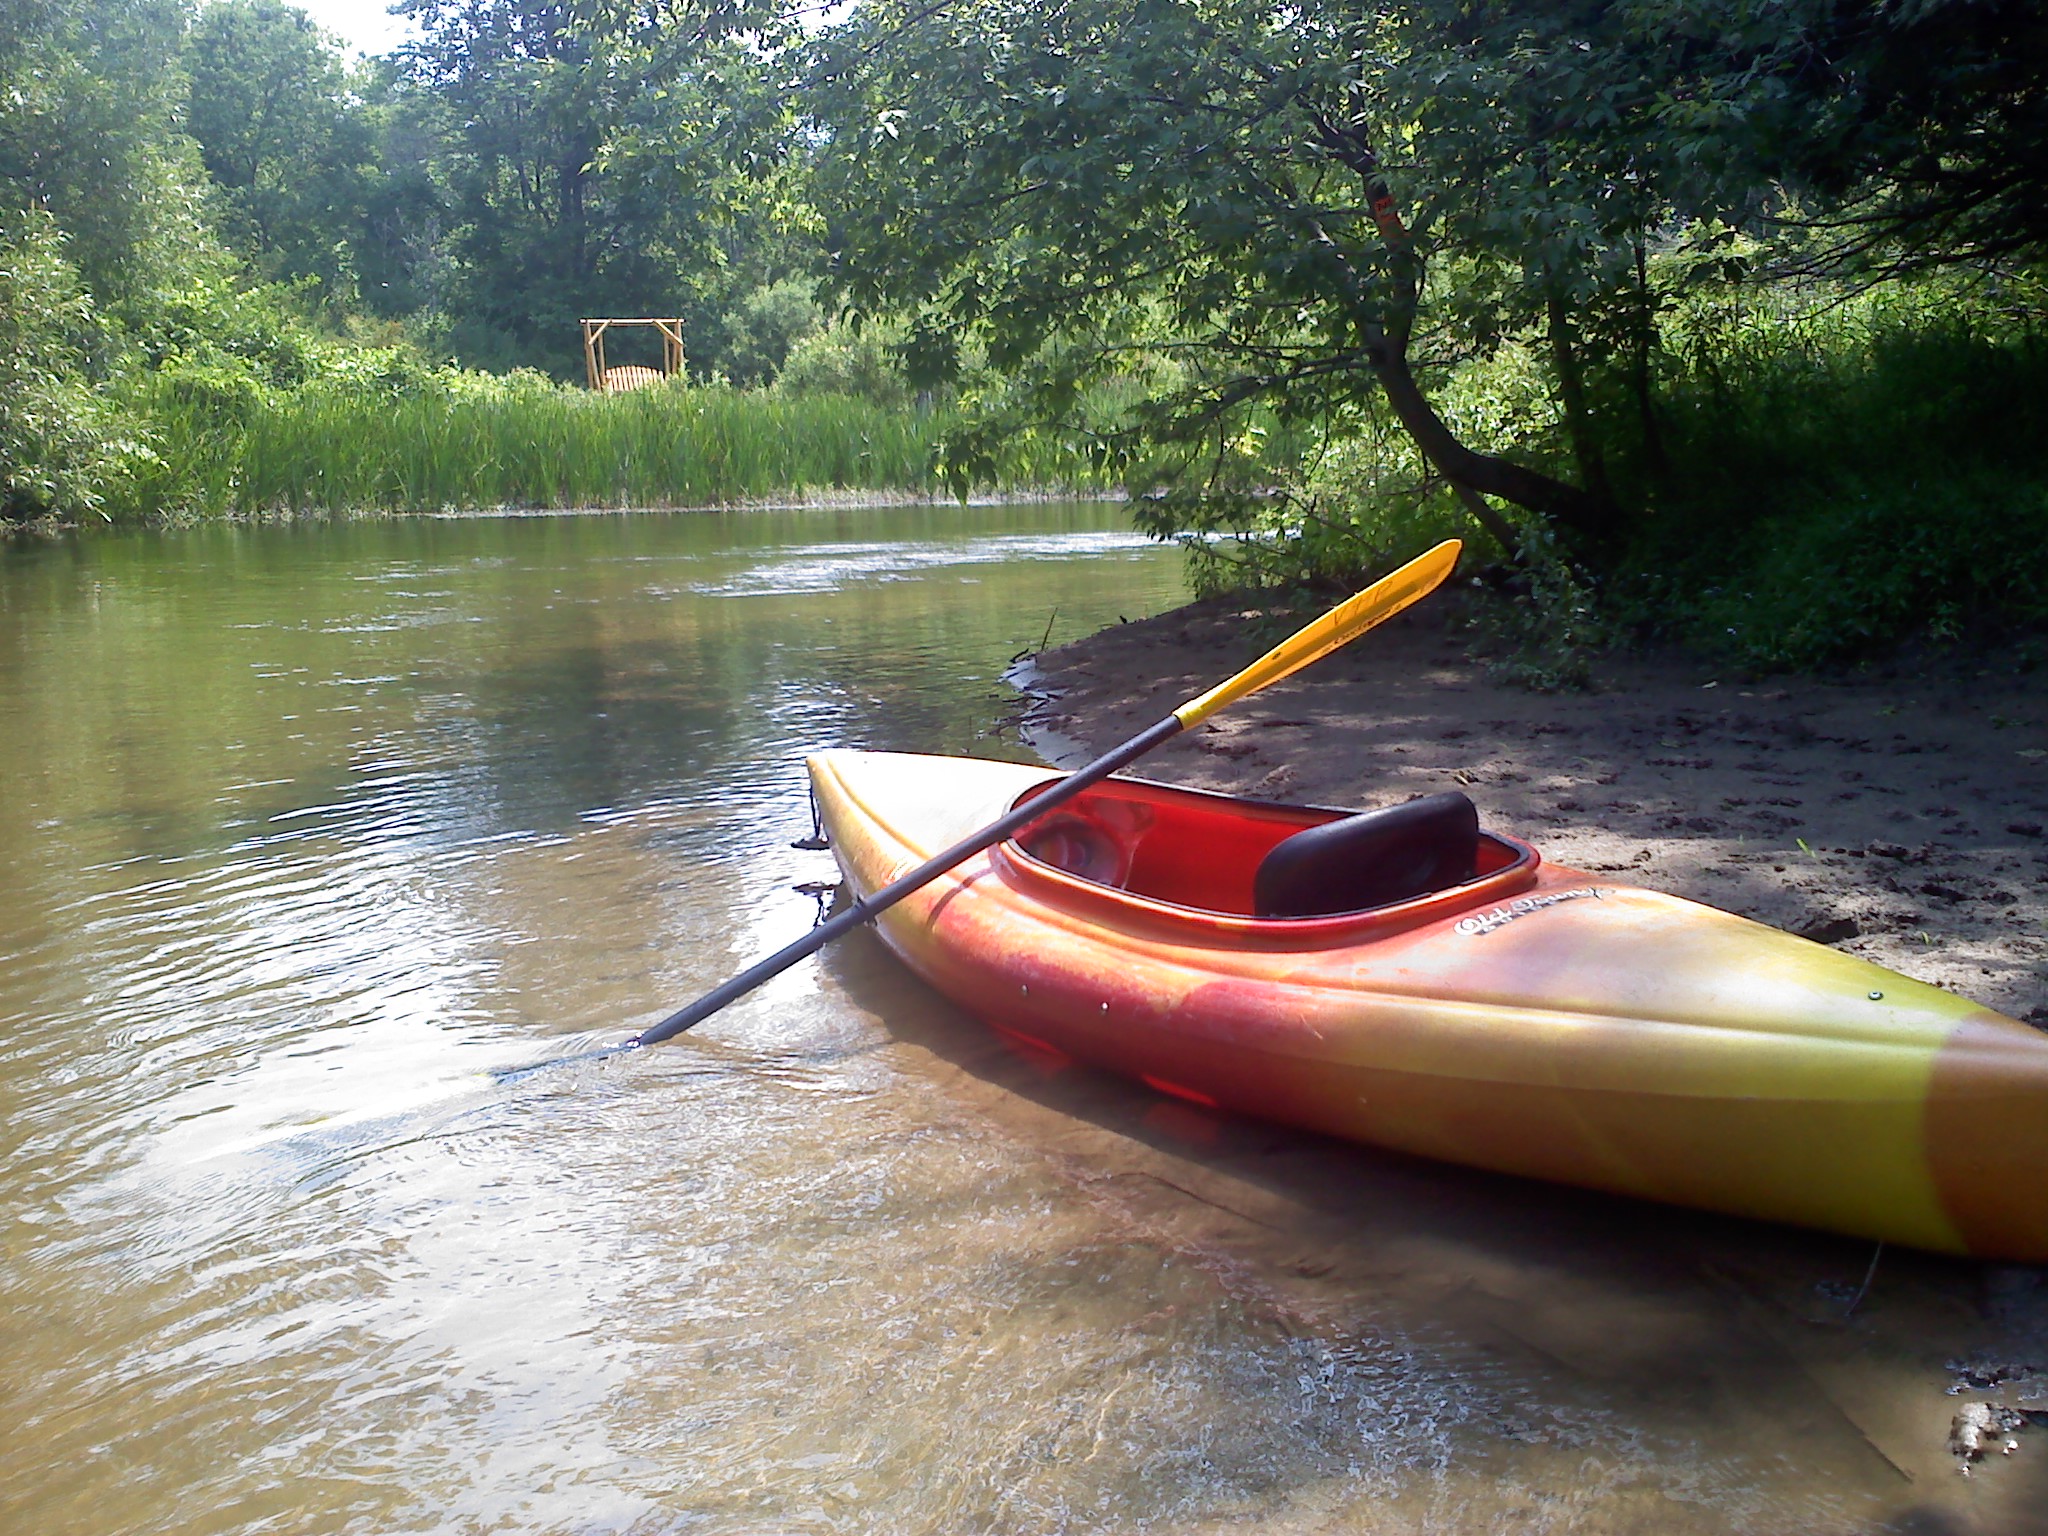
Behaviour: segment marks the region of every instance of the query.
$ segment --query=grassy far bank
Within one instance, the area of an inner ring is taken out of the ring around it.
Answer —
[[[920,406],[870,335],[822,335],[789,363],[774,388],[675,383],[610,397],[524,369],[498,375],[434,362],[411,340],[361,343],[311,322],[289,291],[202,282],[137,314],[105,311],[92,301],[49,218],[0,215],[0,521],[99,525],[225,516],[526,507],[688,506],[836,491],[928,494],[938,488],[936,446],[958,417],[947,405]],[[1029,430],[1008,434],[977,468],[972,488],[1092,489],[1107,483],[1062,434]]]
[[[155,384],[145,402],[156,431],[155,461],[136,484],[135,516],[154,506],[199,515],[546,507],[690,506],[830,490],[930,493],[934,447],[947,416],[833,394],[792,396],[677,383],[609,397],[528,374],[499,377],[450,371],[397,390],[340,383],[220,400],[173,377]],[[1001,484],[1072,487],[1085,484],[1085,464],[1050,435],[1031,435],[1015,442],[997,472]]]

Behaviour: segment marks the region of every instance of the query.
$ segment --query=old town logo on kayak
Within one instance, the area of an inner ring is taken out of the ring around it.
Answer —
[[[1488,913],[1463,919],[1455,925],[1455,931],[1464,935],[1483,935],[1529,913],[1560,903],[1588,897],[1599,899],[1604,897],[1605,891],[1600,888],[1587,887],[1517,899]]]

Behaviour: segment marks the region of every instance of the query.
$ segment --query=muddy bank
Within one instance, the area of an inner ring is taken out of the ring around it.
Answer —
[[[1543,696],[1495,682],[1474,660],[1455,602],[1440,602],[1397,619],[1296,677],[1264,691],[1147,758],[1140,772],[1172,782],[1278,799],[1364,807],[1455,787],[1476,801],[1484,823],[1534,842],[1550,860],[1696,899],[1820,940],[2048,1027],[2048,671],[2023,672],[1982,658],[1890,667],[1846,679],[1776,678],[1754,683],[1682,654],[1609,658],[1588,695]],[[1039,656],[1034,686],[1049,695],[1038,723],[1091,749],[1105,749],[1256,656],[1297,621],[1236,602],[1205,602],[1100,633]]]

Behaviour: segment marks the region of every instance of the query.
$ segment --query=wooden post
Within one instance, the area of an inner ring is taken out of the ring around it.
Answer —
[[[581,326],[588,386],[593,390],[601,390],[603,386],[603,369],[601,345],[603,322],[586,319],[581,320]]]

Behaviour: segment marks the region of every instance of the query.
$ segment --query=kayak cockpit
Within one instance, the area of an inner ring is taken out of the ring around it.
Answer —
[[[1362,816],[1342,810],[1254,801],[1135,780],[1109,779],[1062,805],[997,850],[997,867],[1012,881],[1092,907],[1238,937],[1258,932],[1292,941],[1357,932],[1362,927],[1401,926],[1497,899],[1532,884],[1540,858],[1532,846],[1479,829],[1469,801],[1461,795],[1435,796]],[[1035,785],[1013,803],[1021,807],[1052,785]]]

